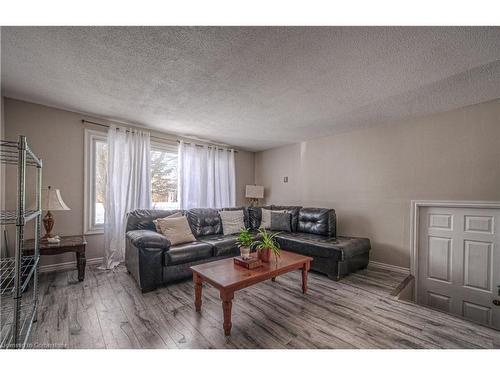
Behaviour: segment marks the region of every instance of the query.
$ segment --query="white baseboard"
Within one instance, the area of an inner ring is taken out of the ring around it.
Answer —
[[[369,261],[369,266],[370,266],[390,271],[403,273],[410,274],[410,270],[409,268],[397,266],[385,263],[373,261]]]
[[[62,263],[52,264],[41,266],[39,272],[42,273],[67,270],[76,269],[77,265],[75,260],[70,262],[66,262]],[[87,259],[87,263],[86,261],[87,266],[92,265],[101,264],[103,260],[103,257],[101,257],[97,258]]]

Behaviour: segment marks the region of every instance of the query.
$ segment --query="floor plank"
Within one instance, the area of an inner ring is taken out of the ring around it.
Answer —
[[[85,281],[78,283],[76,271],[60,272],[40,275],[40,304],[39,319],[34,328],[32,340],[36,347],[74,348],[295,348],[498,348],[500,344],[500,332],[410,302],[397,300],[389,294],[405,279],[406,274],[371,268],[355,273],[337,282],[315,273],[310,274],[308,295],[303,295],[300,288],[301,272],[294,272],[278,277],[276,282],[267,281],[237,292],[233,301],[233,327],[230,337],[225,337],[222,328],[222,307],[218,291],[204,284],[202,310],[200,314],[194,310],[194,288],[191,280],[176,283],[145,294],[140,292],[132,277],[121,266],[112,271],[101,270],[95,267],[88,267]]]

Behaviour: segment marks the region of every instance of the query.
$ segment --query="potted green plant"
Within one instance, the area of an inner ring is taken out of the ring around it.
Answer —
[[[250,247],[253,243],[253,239],[250,233],[249,229],[243,228],[241,228],[236,242],[240,249],[241,258],[246,259],[250,258]]]
[[[263,228],[258,230],[262,238],[254,242],[254,244],[259,253],[258,252],[259,259],[264,262],[269,262],[271,253],[274,255],[276,262],[280,256],[280,252],[281,250],[275,238],[279,233],[269,233]]]

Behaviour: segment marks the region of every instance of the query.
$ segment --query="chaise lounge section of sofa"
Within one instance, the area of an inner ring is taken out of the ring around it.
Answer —
[[[185,211],[181,210],[136,210],[128,214],[126,232],[126,267],[135,279],[143,292],[150,291],[161,285],[191,277],[191,272],[189,268],[193,265],[236,256],[239,252],[236,234],[224,235],[219,211],[214,209],[196,208]],[[370,243],[368,238],[336,237],[336,210],[324,208],[303,208],[299,206],[281,206],[271,205],[262,208],[291,213],[291,232],[279,232],[276,238],[282,249],[313,257],[311,269],[326,274],[330,279],[338,280],[349,273],[368,266]],[[186,216],[196,241],[172,246],[166,237],[156,231],[153,220],[170,215],[179,212]],[[256,240],[258,236],[257,230],[261,225],[262,207],[238,207],[225,210],[243,210],[245,217],[245,226],[253,231]]]
[[[311,269],[326,274],[330,279],[338,280],[344,276],[359,269],[366,268],[369,261],[369,252],[371,248],[370,240],[366,238],[336,236],[336,217],[334,209],[318,208],[302,208],[298,211],[297,220],[297,230],[290,232],[281,232],[276,236],[281,248],[304,255],[310,256],[314,259],[311,265]]]

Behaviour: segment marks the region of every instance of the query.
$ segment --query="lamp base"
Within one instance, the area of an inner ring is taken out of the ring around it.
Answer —
[[[47,211],[47,214],[44,216],[43,221],[44,227],[46,234],[41,238],[44,239],[52,238],[53,236],[51,232],[54,226],[55,222],[55,221],[50,211]]]
[[[257,207],[259,204],[259,199],[255,198],[249,198],[250,203],[250,207]]]

